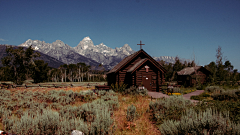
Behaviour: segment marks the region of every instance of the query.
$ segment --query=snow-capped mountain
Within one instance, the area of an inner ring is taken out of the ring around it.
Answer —
[[[92,39],[91,41],[90,37],[85,37],[77,46],[72,48],[72,47],[66,44],[60,40],[56,40],[55,42],[51,43],[46,43],[45,41],[33,40],[29,39],[23,43],[18,46],[28,47],[32,45],[33,49],[42,53],[50,56],[64,63],[69,64],[83,62],[87,64],[88,65],[92,65],[97,67],[100,63],[107,69],[110,69],[118,63],[124,58],[134,52],[128,44],[126,44],[122,47],[113,49],[109,47],[102,43],[98,45],[94,45]]]
[[[60,40],[56,40],[55,42],[51,43],[45,43],[45,41],[34,40],[28,39],[27,41],[20,45],[18,46],[28,47],[32,45],[33,49],[50,56],[57,59],[58,60],[63,62],[64,63],[69,64],[83,62],[87,64],[88,65],[98,66],[99,64],[99,63],[91,59],[85,57],[79,54],[71,47]]]
[[[128,44],[126,44],[119,48],[117,46],[114,50],[103,43],[101,43],[98,45],[94,45],[93,41],[88,37],[84,37],[79,43],[76,47],[72,47],[66,44],[60,40],[56,40],[55,42],[51,43],[45,43],[45,41],[33,40],[29,39],[25,42],[18,46],[28,47],[32,45],[33,49],[38,51],[42,53],[50,56],[64,63],[69,64],[83,62],[87,64],[88,65],[92,65],[97,67],[101,63],[105,68],[106,69],[110,70],[111,69],[127,56],[135,52]],[[159,57],[153,57],[154,59],[158,61],[162,60],[168,63],[175,63],[175,57],[167,56],[161,56]],[[180,59],[180,61],[185,61],[181,59]]]
[[[98,45],[95,46],[93,43],[93,41],[89,38],[91,37],[86,37],[81,41],[80,42],[76,47],[73,48],[79,53],[79,54],[84,55],[88,54],[89,51],[100,53],[104,55],[105,56],[115,56],[119,55],[119,53],[126,55],[129,55],[133,53],[134,52],[128,44],[126,44],[122,47],[113,49],[109,47],[102,43]]]
[[[41,56],[38,58],[35,59],[40,60],[44,60],[47,64],[48,62],[48,66],[55,68],[58,68],[59,66],[64,64],[64,63],[50,56],[43,53],[39,52]],[[1,59],[7,56],[6,47],[7,46],[12,46],[15,50],[17,47],[18,46],[8,45],[1,45],[0,43],[0,59]],[[1,60],[0,62],[0,67],[3,66]]]
[[[153,59],[155,59],[157,61],[161,61],[162,60],[166,62],[164,63],[170,63],[174,64],[176,60],[176,57],[168,56],[162,56],[158,57],[153,57]],[[191,60],[182,58],[179,58],[180,62],[183,63],[185,62],[183,61],[190,62],[191,62]]]
[[[80,54],[88,58],[90,58],[104,65],[109,65],[113,62],[115,61],[120,62],[123,58],[133,53],[135,53],[134,52],[128,44],[126,44],[122,47],[113,49],[109,47],[102,43],[98,45],[94,45],[92,40],[88,37],[85,37],[75,48],[74,46],[74,50]],[[119,61],[119,57],[121,60]]]

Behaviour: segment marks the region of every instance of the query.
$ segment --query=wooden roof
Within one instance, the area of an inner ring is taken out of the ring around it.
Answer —
[[[133,69],[135,69],[139,66],[143,64],[141,63],[145,63],[143,62],[147,61],[148,58],[143,58],[145,59],[142,59],[139,61],[126,72],[131,72],[135,70]]]
[[[131,60],[138,56],[140,53],[144,53],[148,58],[147,59],[148,59],[155,65],[164,72],[166,73],[166,71],[161,65],[161,64],[156,61],[150,56],[142,49],[126,57],[113,68],[107,73],[107,74],[119,71],[122,67],[124,67],[127,63],[131,62]],[[138,65],[145,61],[146,59],[146,58],[144,59],[143,59],[136,63],[133,67],[138,67]],[[131,66],[131,68],[129,70],[133,68]],[[132,69],[134,70],[136,68]]]
[[[194,73],[195,73],[195,71],[199,70],[199,69],[204,67],[201,66],[198,66],[194,67],[187,67],[176,73],[179,75],[190,75]]]

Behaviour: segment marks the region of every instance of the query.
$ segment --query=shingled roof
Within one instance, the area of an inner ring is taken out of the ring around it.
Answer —
[[[120,69],[127,63],[129,62],[136,56],[140,53],[142,52],[146,54],[149,58],[149,61],[151,58],[154,62],[155,61],[152,57],[148,55],[145,51],[141,49],[141,50],[138,51],[126,57],[113,68],[107,73],[107,74],[118,71]],[[135,67],[139,66],[137,65],[140,64],[145,60],[147,59],[145,58],[144,60],[141,60],[141,62],[136,63],[136,65],[133,66]],[[166,72],[166,70],[162,67],[160,63],[157,62],[155,63],[160,65],[162,70],[164,71],[162,72]]]
[[[202,67],[203,66],[198,66],[194,67],[187,67],[176,73],[179,75],[190,75],[194,73],[196,71]]]
[[[149,58],[145,58],[139,61],[126,72],[131,72],[140,65],[146,60]]]
[[[132,59],[135,55],[139,53],[139,52],[140,51],[136,52],[126,57],[113,68],[107,73],[110,73],[115,72],[120,68],[127,62]]]

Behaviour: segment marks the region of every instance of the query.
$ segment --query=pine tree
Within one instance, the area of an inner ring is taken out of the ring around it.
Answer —
[[[10,77],[10,81],[14,82],[16,84],[22,84],[25,79],[26,81],[26,76],[30,74],[31,74],[31,66],[32,68],[34,64],[33,60],[37,57],[40,57],[40,54],[34,51],[31,46],[26,49],[22,48],[24,47],[19,47],[15,49],[11,46],[6,46],[6,48],[7,56],[2,59],[2,63],[5,67],[6,65],[6,69],[10,70],[12,77]]]
[[[44,61],[42,60],[35,60],[34,62],[36,66],[33,68],[33,70],[32,79],[33,79],[35,83],[46,82],[48,77],[47,72],[48,74],[49,69],[48,67],[48,63],[44,63]]]

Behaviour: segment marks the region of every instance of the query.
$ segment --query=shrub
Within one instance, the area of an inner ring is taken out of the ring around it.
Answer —
[[[201,94],[196,96],[191,96],[190,99],[197,100],[202,100],[206,98],[211,96],[209,93],[205,92]]]
[[[196,86],[196,89],[199,90],[205,90],[207,86],[203,84],[200,84]]]
[[[124,84],[122,81],[119,85],[117,82],[114,86],[114,84],[111,84],[111,88],[113,91],[122,93],[126,88],[127,86],[127,84]]]
[[[230,99],[234,100],[237,100],[239,96],[235,93],[239,93],[240,91],[240,90],[228,90],[220,93],[215,91],[211,96],[214,100],[221,100],[219,101],[228,100],[232,100]]]
[[[129,106],[128,106],[126,118],[128,119],[126,120],[131,122],[135,119],[136,115],[136,107],[133,105]]]
[[[162,134],[172,135],[179,134],[240,134],[240,124],[236,124],[232,123],[229,119],[228,112],[225,118],[224,116],[223,118],[222,114],[210,108],[205,111],[197,113],[192,109],[187,109],[183,116],[182,116],[180,121],[171,120],[167,120],[163,122],[163,124],[159,127]]]
[[[146,96],[147,94],[147,89],[140,89],[135,86],[130,86],[130,88],[123,90],[122,94],[125,95],[129,94],[132,95],[139,95]]]
[[[105,94],[107,95],[103,96],[99,99],[93,101],[92,103],[95,104],[104,104],[108,106],[111,111],[116,110],[119,108],[118,96],[116,96]]]
[[[183,91],[178,87],[174,87],[172,93],[183,93]]]
[[[10,97],[11,96],[11,92],[9,90],[1,89],[0,92],[0,96],[3,97]]]
[[[175,120],[179,120],[181,118],[182,112],[182,111],[186,110],[189,106],[193,106],[192,105],[191,101],[187,100],[184,99],[183,96],[172,96],[168,98],[165,98],[158,100],[155,102],[150,102],[149,105],[150,112],[152,117],[151,118],[156,124],[160,124],[165,120],[171,119]]]
[[[209,86],[204,89],[208,92],[209,92],[213,93],[217,91],[221,93],[221,92],[226,91],[224,89],[218,86]]]
[[[107,92],[99,99],[95,100],[91,103],[87,103],[77,107],[75,106],[68,105],[74,98],[72,97],[77,97],[79,93],[75,93],[71,91],[66,92],[62,91],[51,91],[46,95],[43,96],[50,102],[54,101],[54,103],[51,103],[49,107],[47,107],[47,103],[39,103],[33,102],[33,98],[31,98],[30,93],[26,92],[22,93],[19,93],[19,96],[28,100],[24,101],[20,100],[21,108],[15,111],[8,110],[18,105],[14,102],[12,102],[7,110],[7,106],[0,105],[0,116],[3,122],[5,130],[9,131],[16,134],[57,134],[61,135],[64,134],[68,134],[74,129],[82,131],[86,134],[112,134],[115,129],[113,124],[113,120],[110,116],[113,114],[113,110],[117,109],[119,105],[118,102],[118,98],[113,91]],[[89,91],[79,94],[89,97],[91,100],[94,95],[92,91]],[[40,93],[32,93],[32,97],[34,94],[36,97]],[[23,112],[23,108],[24,106],[28,108]],[[51,109],[55,109],[59,110],[58,112]],[[24,95],[28,95],[25,97]]]

